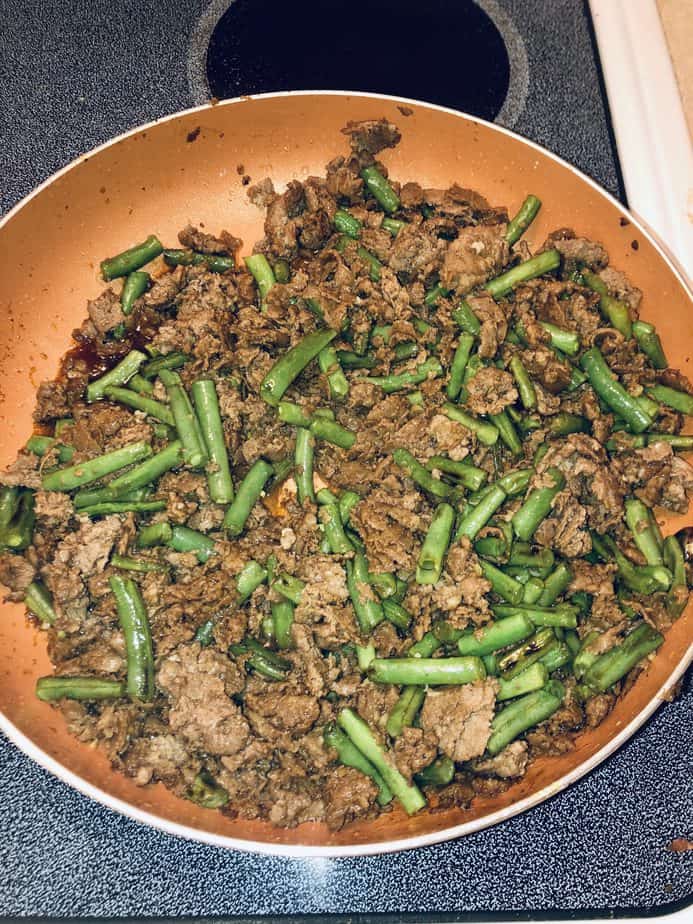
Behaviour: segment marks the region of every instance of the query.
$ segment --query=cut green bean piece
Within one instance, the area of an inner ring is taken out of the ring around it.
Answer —
[[[343,524],[341,518],[338,504],[334,503],[329,503],[321,506],[318,512],[318,518],[321,524],[331,552],[334,554],[347,554],[354,550],[354,545],[345,533]],[[319,495],[317,500],[321,501]]]
[[[391,213],[396,211],[400,206],[400,200],[387,179],[380,172],[375,165],[364,168],[360,173],[369,191],[386,212]]]
[[[277,591],[280,595],[289,600],[297,606],[300,601],[302,592],[305,586],[304,582],[299,579],[284,572],[273,584],[273,589]]]
[[[174,418],[172,412],[166,405],[146,395],[142,395],[130,388],[125,388],[114,386],[110,386],[104,389],[104,396],[112,400],[145,413],[165,423],[170,426],[174,426]]]
[[[344,526],[348,525],[351,511],[361,501],[361,497],[356,492],[350,491],[344,491],[339,498],[338,502],[340,517]]]
[[[226,789],[222,786],[205,770],[195,776],[191,787],[186,796],[187,799],[200,806],[207,809],[219,809],[228,803],[229,799],[229,795]]]
[[[210,497],[216,504],[227,504],[233,500],[234,492],[226,443],[216,387],[212,380],[199,380],[194,382],[191,389],[196,411],[210,463],[207,468],[207,480]]]
[[[502,441],[512,453],[516,456],[522,455],[522,443],[512,422],[506,411],[504,410],[497,414],[489,414],[489,417],[498,431]]]
[[[288,599],[271,604],[271,609],[274,632],[274,636],[280,649],[286,649],[291,648],[293,643],[292,634],[292,628],[294,616],[294,606]]]
[[[549,419],[549,432],[554,436],[566,436],[573,433],[584,432],[588,433],[590,430],[590,423],[585,417],[564,412],[560,412]]]
[[[568,604],[563,604],[552,607],[543,607],[536,604],[532,605],[520,604],[499,604],[492,607],[494,613],[501,618],[513,616],[519,613],[527,616],[535,626],[546,626],[566,628],[576,628],[577,624],[578,607]]]
[[[239,536],[242,532],[253,507],[261,495],[267,482],[273,474],[273,469],[271,465],[262,459],[258,459],[253,465],[237,489],[235,498],[225,514],[223,526],[231,536]]]
[[[154,387],[151,382],[138,372],[128,381],[127,387],[139,394],[151,396],[154,391]]]
[[[26,450],[40,457],[42,457],[51,450],[55,450],[59,463],[67,463],[73,458],[75,451],[74,447],[63,443],[53,437],[34,434],[29,439],[26,444]]]
[[[614,377],[598,348],[592,347],[581,358],[580,363],[595,391],[608,407],[624,419],[634,433],[640,433],[652,426],[652,419]]]
[[[341,764],[358,770],[373,780],[379,791],[377,802],[382,806],[389,804],[392,800],[393,794],[381,775],[359,749],[355,746],[351,740],[342,730],[331,723],[325,727],[324,736],[325,745],[337,751],[338,759]]]
[[[257,561],[251,560],[245,564],[236,577],[236,588],[238,592],[240,602],[244,602],[249,599],[255,590],[266,581],[268,574],[267,570],[260,565]]]
[[[15,516],[19,505],[20,496],[20,492],[18,488],[14,486],[0,486],[0,528],[4,528],[9,525]]]
[[[411,727],[422,705],[426,695],[425,689],[419,686],[405,686],[402,691],[398,700],[393,707],[388,717],[386,728],[387,733],[393,738],[399,737],[404,727]]]
[[[216,546],[214,540],[202,533],[185,526],[175,525],[172,528],[172,534],[168,542],[171,547],[175,551],[183,553],[188,552],[194,552],[201,563],[205,563],[213,553]]]
[[[516,542],[514,545],[508,561],[509,566],[523,569],[542,578],[547,577],[553,568],[555,557],[553,553],[550,549],[542,549],[535,554],[525,550],[524,543]]]
[[[110,562],[111,566],[119,568],[122,570],[132,571],[140,573],[161,572],[166,572],[168,569],[166,565],[155,562],[131,558],[114,553],[111,557]]]
[[[453,781],[455,770],[454,762],[447,755],[443,755],[437,759],[430,765],[414,775],[414,779],[417,784],[421,786],[445,786]]]
[[[223,273],[235,268],[235,260],[233,256],[201,253],[185,249],[166,249],[163,253],[164,260],[168,266],[204,266],[211,272]]]
[[[443,374],[443,369],[437,357],[430,357],[418,365],[415,371],[398,373],[392,373],[386,376],[374,377],[366,377],[362,380],[379,386],[388,394],[413,386],[419,385],[430,378],[436,378]]]
[[[382,599],[390,598],[395,596],[397,591],[397,582],[394,574],[386,572],[369,572],[369,583],[376,589],[378,596]]]
[[[369,572],[367,560],[362,552],[356,551],[353,560],[346,562],[347,578],[347,585],[360,629],[364,635],[368,635],[384,618],[384,613],[381,603],[376,600],[369,581]]]
[[[467,301],[463,300],[459,305],[452,313],[452,318],[465,333],[476,335],[481,331],[481,324]]]
[[[541,207],[541,200],[533,195],[528,195],[517,213],[507,225],[505,236],[506,241],[511,245],[515,244],[521,237],[534,220]]]
[[[298,343],[277,360],[262,381],[260,388],[261,397],[271,405],[276,406],[287,389],[308,364],[337,336],[337,332],[333,330],[324,330],[309,333]]]
[[[345,708],[339,713],[338,723],[358,749],[383,777],[384,781],[400,802],[408,814],[414,814],[426,805],[426,801],[420,791],[415,785],[409,784],[396,767],[393,758],[379,744],[367,724],[350,708]]]
[[[89,383],[86,390],[87,401],[92,402],[103,397],[106,388],[123,385],[129,381],[138,371],[147,358],[145,354],[137,350],[133,349],[115,366],[99,378]]]
[[[169,523],[165,522],[161,522],[144,526],[138,530],[136,543],[139,548],[147,548],[157,545],[168,544],[172,538],[172,529]]]
[[[500,702],[530,693],[543,688],[549,679],[549,671],[545,663],[538,661],[509,680],[499,678],[499,688],[496,701]]]
[[[560,266],[561,259],[560,254],[557,250],[549,250],[539,254],[516,266],[487,283],[484,288],[492,297],[497,298],[507,295],[513,288],[522,283],[554,270]]]
[[[330,419],[319,417],[316,412],[310,424],[310,432],[313,437],[329,442],[342,448],[348,450],[353,446],[357,438],[356,434]]]
[[[339,363],[336,351],[332,345],[329,345],[322,349],[318,355],[318,363],[321,370],[327,378],[331,399],[337,400],[345,398],[349,391],[349,383]]]
[[[416,583],[421,584],[435,584],[440,578],[442,571],[444,559],[449,545],[455,517],[455,511],[449,504],[441,503],[436,509],[418,558],[416,573]]]
[[[344,210],[340,209],[335,212],[333,219],[334,226],[337,231],[354,239],[359,239],[362,227],[362,222]]]
[[[149,702],[154,696],[154,660],[151,633],[144,603],[137,584],[133,581],[114,574],[108,581],[115,597],[119,620],[125,640],[127,667],[127,680],[126,689],[130,698]]]
[[[497,442],[499,435],[497,427],[492,424],[478,420],[451,403],[445,403],[442,409],[444,414],[450,419],[461,424],[465,427],[473,432],[481,443],[487,446],[492,446]]]
[[[162,474],[179,466],[182,461],[183,448],[180,441],[174,441],[147,460],[112,480],[107,487],[113,494],[115,499],[120,499],[122,495],[146,486],[158,479]]]
[[[447,397],[452,401],[457,399],[461,391],[465,369],[470,356],[472,348],[474,344],[474,335],[467,333],[461,333],[450,369],[449,379],[446,388]]]
[[[553,644],[556,638],[554,628],[546,627],[538,630],[531,636],[509,651],[498,655],[498,669],[506,679],[510,679],[532,664],[539,660],[547,649],[549,645]]]
[[[149,380],[159,375],[162,369],[174,370],[180,368],[188,362],[190,358],[188,355],[181,352],[173,352],[162,356],[158,356],[150,360],[143,365],[140,370],[140,374]]]
[[[28,610],[37,617],[42,624],[47,625],[52,625],[56,619],[56,615],[51,596],[46,587],[41,582],[35,581],[28,585],[24,593],[24,602]]]
[[[417,659],[428,659],[441,647],[442,643],[433,632],[429,631],[417,642],[411,645],[407,652],[407,657]]]
[[[668,536],[663,543],[663,556],[664,562],[672,574],[673,578],[671,586],[667,594],[666,607],[670,616],[677,619],[685,609],[689,597],[684,552],[676,536]]]
[[[138,441],[95,458],[70,467],[51,472],[42,477],[42,488],[46,491],[69,491],[94,482],[106,476],[127,466],[140,461],[152,455],[152,447],[144,441]]]
[[[539,322],[539,325],[550,335],[552,347],[556,348],[563,353],[572,356],[576,356],[580,349],[580,340],[578,334],[574,332],[565,330],[555,325],[548,322]]]
[[[483,576],[491,583],[492,590],[498,595],[510,603],[515,604],[520,603],[523,597],[523,585],[488,561],[480,560],[479,564],[481,568]]]
[[[100,268],[103,278],[107,281],[130,274],[153,260],[163,252],[163,246],[155,235],[150,235],[145,241],[101,262]]]
[[[512,518],[512,523],[515,534],[522,540],[529,541],[541,522],[549,513],[556,495],[562,490],[565,484],[565,479],[561,471],[552,467],[546,471],[544,479],[549,482],[546,486],[536,488],[530,492],[523,504],[515,513]]]
[[[600,310],[611,326],[620,332],[626,339],[630,339],[632,332],[632,324],[628,305],[611,296],[605,283],[598,275],[584,268],[581,274],[582,280],[588,287],[599,294],[600,298],[599,306]]]
[[[599,656],[586,671],[584,678],[587,685],[600,692],[604,692],[620,680],[645,657],[660,646],[664,640],[662,635],[646,623],[642,623],[626,637],[622,643]]]
[[[117,514],[133,512],[136,513],[148,513],[159,512],[166,509],[167,503],[165,500],[153,500],[151,501],[114,501],[84,506],[79,512],[81,515],[93,517],[106,516]]]
[[[412,618],[410,613],[396,601],[390,598],[384,598],[382,602],[383,611],[386,619],[405,633],[408,629]]]
[[[471,490],[478,490],[484,483],[488,474],[482,469],[478,468],[466,460],[458,461],[450,459],[444,456],[433,456],[426,463],[426,468],[430,471],[439,471],[447,475],[451,475],[465,487]]]
[[[393,238],[396,238],[399,232],[404,226],[406,222],[385,216],[382,220],[381,225],[382,228],[392,235]]]
[[[651,445],[658,442],[664,442],[669,444],[675,450],[689,451],[693,450],[693,435],[658,433],[649,433],[643,434],[645,437],[646,445]]]
[[[439,297],[443,296],[443,297],[447,296],[448,292],[439,282],[426,292],[424,299],[424,304],[430,307],[435,305]]]
[[[644,556],[648,565],[655,566],[663,564],[662,548],[663,540],[657,524],[650,509],[639,499],[630,498],[625,501],[625,518],[637,547]]]
[[[632,323],[632,331],[641,350],[650,360],[655,369],[666,369],[669,365],[662,346],[661,341],[654,326],[646,322],[638,320]]]
[[[527,694],[515,700],[495,716],[491,726],[492,733],[487,745],[487,751],[492,756],[497,755],[509,744],[527,730],[548,719],[562,704],[565,694],[563,686],[557,681],[550,681],[543,689]]]
[[[447,484],[433,476],[424,466],[420,464],[408,450],[402,449],[396,449],[392,454],[394,462],[417,484],[429,493],[439,498],[448,498],[452,492],[452,488]]]
[[[554,603],[557,598],[566,590],[572,579],[572,572],[569,566],[564,562],[560,562],[556,569],[544,579],[544,588],[537,602],[541,606],[547,607]]]
[[[524,585],[522,602],[527,605],[532,605],[538,602],[544,590],[544,583],[540,578],[534,577],[530,577]]]
[[[480,658],[473,656],[462,656],[447,658],[377,658],[371,663],[370,673],[371,679],[380,683],[403,685],[455,685],[469,683],[484,679],[486,675],[485,668]]]
[[[528,410],[534,409],[537,404],[536,390],[519,356],[516,354],[510,359],[509,366],[515,380],[523,407]]]
[[[535,631],[533,622],[524,614],[518,613],[513,616],[495,622],[471,633],[462,635],[457,642],[460,654],[467,655],[481,656],[494,653],[499,650],[531,636]]]
[[[572,655],[570,650],[564,642],[557,641],[550,645],[537,663],[543,664],[550,674],[564,667],[572,662]]]
[[[290,425],[307,428],[310,426],[311,418],[305,414],[303,410],[299,405],[287,401],[281,400],[277,406],[278,416],[281,421]]]
[[[454,538],[456,542],[463,536],[467,536],[470,540],[474,540],[478,532],[486,525],[493,515],[502,505],[507,498],[507,494],[498,484],[489,486],[486,493],[476,506],[469,507],[458,522]]]
[[[145,293],[151,284],[151,278],[148,273],[139,271],[132,271],[125,279],[121,293],[121,301],[122,311],[125,316],[130,314],[134,305],[135,301]]]
[[[39,699],[48,702],[54,702],[66,699],[85,701],[96,701],[120,698],[125,694],[125,685],[122,681],[89,677],[84,678],[74,677],[52,676],[39,678],[36,683],[36,694]]]
[[[667,386],[657,384],[652,386],[647,390],[648,394],[658,402],[684,414],[689,416],[693,415],[693,396],[686,393]]]
[[[167,391],[176,428],[182,447],[183,458],[192,468],[199,468],[207,463],[208,457],[199,423],[187,393],[178,374],[166,369],[161,369],[159,376]]]
[[[295,456],[295,478],[297,489],[297,497],[299,505],[303,506],[306,500],[316,503],[313,475],[313,463],[315,440],[310,431],[299,428],[296,433]]]
[[[276,282],[275,276],[271,266],[264,254],[255,254],[244,258],[245,265],[256,281],[260,295],[261,302],[264,302],[267,295]]]

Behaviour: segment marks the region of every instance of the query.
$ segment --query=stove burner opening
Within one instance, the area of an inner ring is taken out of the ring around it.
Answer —
[[[455,108],[488,120],[496,119],[509,89],[510,61],[502,36],[488,14],[472,0],[429,0],[425,3],[400,0],[299,0],[291,4],[283,0],[234,0],[213,29],[207,52],[206,71],[211,94],[219,99],[255,93],[304,89],[348,90],[374,92],[414,98]]]

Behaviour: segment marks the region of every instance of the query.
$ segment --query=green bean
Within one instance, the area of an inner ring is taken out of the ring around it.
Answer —
[[[159,512],[166,509],[167,504],[166,500],[139,501],[126,501],[117,500],[98,504],[88,505],[80,509],[80,515],[92,517],[107,516],[116,514],[133,512],[138,513],[148,513]]]
[[[174,426],[174,418],[171,411],[167,406],[152,398],[141,394],[129,388],[111,386],[103,389],[104,396],[112,400],[145,413],[165,423],[170,426]]]
[[[426,467],[429,471],[433,471],[437,470],[445,474],[453,476],[465,487],[472,490],[478,490],[483,484],[487,477],[487,473],[482,469],[478,468],[465,460],[458,461],[450,459],[444,456],[433,456],[426,463]]]
[[[477,534],[487,523],[507,498],[507,495],[499,485],[495,484],[490,486],[482,500],[475,506],[468,509],[457,523],[454,541],[458,541],[462,536],[466,536],[472,541]]]
[[[303,581],[284,572],[279,579],[275,580],[272,586],[278,593],[296,605],[300,604],[301,595],[305,585]]]
[[[533,664],[525,670],[508,680],[499,678],[499,688],[496,699],[500,702],[530,693],[543,688],[548,681],[549,671],[544,663],[540,661]]]
[[[38,618],[43,625],[52,625],[55,621],[57,617],[53,606],[53,602],[50,594],[45,586],[41,582],[35,581],[27,585],[24,595],[24,602],[28,610]]]
[[[568,630],[565,635],[565,642],[573,659],[580,649],[580,638],[574,630]]]
[[[693,396],[688,394],[666,386],[657,384],[650,387],[646,392],[657,401],[677,411],[686,415],[693,415]]]
[[[141,395],[146,395],[151,396],[154,391],[154,387],[151,382],[139,373],[135,373],[128,383],[126,387]]]
[[[537,404],[536,392],[533,384],[519,356],[516,354],[511,357],[509,364],[510,368],[515,380],[523,407],[528,410],[535,408]]]
[[[323,734],[325,745],[337,751],[339,761],[342,765],[356,769],[373,780],[379,790],[377,801],[382,806],[389,804],[392,800],[393,794],[383,778],[373,765],[355,745],[351,740],[341,729],[331,723],[326,726]]]
[[[532,576],[528,579],[524,586],[522,600],[523,604],[530,605],[537,603],[544,590],[544,582],[540,578]]]
[[[407,631],[411,622],[412,617],[410,613],[396,601],[390,598],[382,599],[383,611],[386,619],[402,631]]]
[[[277,283],[285,284],[289,282],[291,278],[291,272],[289,263],[285,260],[281,259],[276,261],[272,267],[275,279]]]
[[[194,552],[200,563],[205,563],[214,552],[216,545],[214,540],[200,532],[184,526],[174,525],[171,531],[171,537],[167,540],[168,544],[174,551],[182,553]]]
[[[528,195],[522,204],[518,212],[508,224],[506,229],[505,240],[511,245],[515,244],[521,237],[534,220],[542,204],[540,199],[532,195]]]
[[[457,308],[452,313],[452,318],[463,331],[469,334],[478,335],[481,329],[481,324],[469,304],[466,300],[462,300]]]
[[[444,414],[450,419],[461,424],[476,434],[478,441],[487,446],[491,446],[495,444],[499,436],[498,428],[492,424],[478,420],[460,409],[456,406],[449,403],[445,403],[442,408]]]
[[[522,469],[517,469],[506,474],[495,483],[502,488],[509,497],[513,497],[524,492],[532,478],[533,472],[533,468],[526,468]]]
[[[19,505],[20,496],[20,492],[18,488],[13,486],[0,486],[0,530],[9,525],[16,513]]]
[[[651,445],[658,442],[664,442],[669,444],[673,449],[677,449],[685,451],[689,451],[693,450],[693,435],[658,433],[648,433],[644,435],[646,439],[646,445]]]
[[[537,663],[544,665],[550,674],[571,663],[572,659],[572,655],[570,650],[567,645],[560,641],[556,641],[547,648],[545,652]]]
[[[162,369],[174,370],[179,368],[186,364],[190,358],[187,354],[177,351],[165,355],[156,357],[150,360],[143,365],[140,370],[140,374],[147,379],[151,379],[157,377]]]
[[[413,358],[417,356],[420,348],[418,343],[414,341],[405,341],[395,345],[393,349],[394,356],[396,361],[403,361]],[[413,395],[408,395],[410,401]]]
[[[498,656],[498,668],[505,678],[509,679],[518,674],[541,658],[549,645],[555,641],[555,633],[553,628],[547,627],[538,630],[531,636],[509,651]]]
[[[632,332],[632,325],[628,306],[624,303],[609,295],[607,287],[603,280],[596,274],[583,268],[581,275],[585,284],[600,295],[600,301],[599,306],[602,313],[612,327],[619,331],[626,339],[630,339]]]
[[[525,550],[523,543],[515,542],[508,561],[509,566],[525,569],[531,573],[536,573],[539,577],[543,578],[547,577],[553,567],[555,559],[553,552],[549,549],[542,549],[537,553],[532,553]]]
[[[365,635],[369,634],[384,618],[384,612],[381,604],[374,598],[369,583],[369,572],[367,560],[362,552],[356,551],[353,560],[346,562],[347,578],[347,585],[361,631]]]
[[[121,304],[123,314],[127,316],[131,313],[135,301],[146,292],[151,283],[151,278],[148,273],[139,271],[133,271],[126,276],[121,293]]]
[[[248,637],[243,643],[230,646],[229,651],[236,656],[245,654],[249,655],[246,664],[256,672],[267,679],[275,681],[282,681],[286,679],[287,672],[291,669],[291,663],[263,646],[253,638]]]
[[[429,493],[439,498],[448,498],[452,492],[452,488],[439,479],[435,478],[424,466],[420,464],[408,450],[400,448],[393,451],[392,456],[395,463],[417,484]]]
[[[363,223],[345,210],[339,209],[335,213],[333,217],[333,222],[334,226],[337,231],[357,240],[360,236]]]
[[[281,421],[293,426],[308,428],[310,426],[311,418],[305,414],[302,408],[298,405],[294,403],[282,400],[277,406],[278,416]]]
[[[74,455],[75,451],[74,447],[60,442],[53,437],[34,434],[30,437],[26,444],[26,450],[40,457],[42,457],[51,450],[55,449],[57,456],[59,462],[64,463],[69,462]]]
[[[233,256],[206,254],[184,249],[168,249],[163,252],[164,260],[168,266],[205,266],[209,271],[223,273],[235,268],[235,260]]]
[[[437,283],[425,293],[424,304],[430,307],[434,306],[440,296],[446,297],[449,293],[440,283]]]
[[[434,633],[429,631],[425,633],[423,637],[417,642],[411,645],[407,652],[407,657],[417,659],[429,659],[441,646],[442,642],[436,637]]]
[[[644,556],[648,565],[654,566],[663,564],[662,548],[663,540],[657,524],[649,508],[638,499],[630,498],[625,501],[625,516],[626,522],[633,536],[636,546]]]
[[[142,487],[131,491],[115,493],[111,489],[109,485],[102,487],[86,488],[77,492],[72,499],[73,504],[78,513],[82,508],[97,504],[107,503],[115,501],[143,501],[149,498],[151,491],[149,487]]]
[[[536,488],[530,492],[520,508],[516,511],[511,520],[515,534],[522,540],[529,541],[541,522],[549,513],[556,495],[562,490],[565,484],[565,478],[558,468],[552,467],[547,470],[544,476],[552,482],[547,486]]]
[[[501,561],[506,558],[509,548],[505,538],[497,536],[486,536],[475,541],[474,548],[477,554],[485,558]]]
[[[318,363],[321,370],[327,377],[331,399],[338,400],[346,397],[349,391],[349,383],[339,363],[336,351],[331,344],[321,350],[318,354]]]
[[[209,461],[200,425],[187,393],[178,374],[166,369],[161,369],[159,376],[167,391],[176,429],[182,445],[183,458],[193,468],[200,468]]]
[[[368,726],[350,707],[341,710],[338,717],[338,723],[348,736],[356,747],[375,768],[381,775],[386,784],[400,802],[408,814],[412,814],[426,806],[426,801],[418,788],[414,784],[409,784],[396,767],[393,759],[379,744]]]
[[[276,284],[276,279],[273,270],[264,254],[255,254],[244,258],[245,265],[256,281],[260,295],[261,304],[271,289]]]
[[[590,383],[595,391],[608,407],[623,418],[633,432],[639,433],[649,428],[652,424],[652,419],[613,376],[601,353],[595,346],[584,353],[580,361],[583,370],[587,373]]]
[[[102,275],[105,280],[109,281],[122,276],[126,276],[150,262],[162,253],[163,247],[156,236],[150,235],[145,241],[101,262],[100,266]]]
[[[593,533],[591,535],[593,548],[605,561],[616,560],[619,578],[627,588],[637,593],[648,595],[664,590],[668,590],[671,585],[672,575],[667,569],[661,566],[654,566],[638,567],[632,564],[618,548],[615,542],[608,536],[599,536]]]
[[[208,647],[214,640],[214,631],[215,623],[213,619],[208,619],[201,625],[197,629],[194,636],[194,641],[200,644],[201,647]]]
[[[491,584],[492,590],[501,597],[511,603],[515,604],[521,602],[523,595],[523,586],[511,577],[489,562],[481,560],[480,565],[483,575]]]
[[[382,228],[392,235],[393,238],[396,238],[399,232],[406,223],[406,222],[385,216],[382,220],[381,227]]]
[[[537,602],[542,606],[550,606],[566,590],[572,579],[572,573],[567,563],[561,561],[555,570],[544,579],[544,589]]]
[[[95,701],[120,698],[124,695],[125,689],[124,683],[117,680],[88,677],[84,678],[56,676],[38,678],[35,690],[38,698],[46,702],[53,702],[65,699],[88,701]]]
[[[313,478],[313,461],[315,440],[310,431],[299,428],[296,433],[295,456],[295,478],[297,489],[297,500],[302,507],[307,499],[315,504],[316,500]]]
[[[338,502],[340,517],[344,527],[348,524],[351,511],[361,500],[361,496],[352,491],[344,491],[339,498]]]
[[[441,685],[469,683],[486,678],[485,669],[480,658],[472,656],[461,656],[448,658],[377,658],[371,663],[370,674],[372,680],[381,683],[404,685]]]
[[[380,280],[380,272],[382,265],[378,258],[364,247],[360,245],[356,249],[356,253],[359,258],[369,265],[370,273],[370,277],[372,281],[377,282]],[[338,252],[344,252],[351,241],[349,237],[344,237],[335,245]]]
[[[292,636],[292,628],[294,616],[294,606],[289,600],[284,600],[271,604],[271,609],[274,632],[274,636],[280,649],[287,649],[291,647],[293,643]]]
[[[129,381],[135,375],[146,360],[146,355],[138,350],[133,349],[115,366],[105,374],[88,385],[86,391],[87,401],[92,402],[103,397],[106,388],[122,385]]]
[[[402,734],[403,727],[411,727],[422,705],[426,695],[425,689],[419,686],[404,686],[399,698],[391,710],[387,720],[386,730],[390,737],[395,738]]]
[[[355,646],[358,666],[363,673],[367,672],[369,666],[376,655],[375,646],[371,643],[365,646],[357,645]]]
[[[550,433],[554,436],[566,436],[573,433],[586,432],[590,432],[590,423],[586,418],[566,412],[560,412],[550,418],[548,428]]]
[[[526,615],[535,626],[546,626],[568,628],[576,628],[578,607],[568,604],[563,604],[552,607],[543,607],[538,605],[512,604],[500,604],[492,606],[494,614],[502,618],[516,615],[520,613]]]
[[[461,655],[468,655],[481,656],[494,653],[498,650],[514,644],[530,636],[535,631],[534,626],[530,619],[523,613],[518,613],[507,618],[496,621],[470,633],[464,633],[457,641],[459,651]]]
[[[333,330],[322,330],[307,334],[300,342],[290,349],[277,360],[262,381],[260,388],[261,397],[269,404],[277,406],[286,390],[309,363],[337,336],[337,332]]]
[[[94,482],[120,469],[149,457],[152,455],[152,447],[144,441],[138,441],[104,454],[93,459],[79,463],[70,467],[51,472],[42,477],[42,488],[46,491],[69,491]]]
[[[559,267],[561,262],[560,253],[556,250],[547,250],[523,262],[487,283],[484,288],[492,297],[497,298],[507,295],[514,288],[518,285],[529,280],[545,274]]]
[[[379,386],[388,394],[413,386],[418,385],[430,378],[436,378],[443,374],[443,369],[437,357],[430,357],[418,365],[415,371],[398,373],[392,373],[386,376],[376,376],[366,377],[362,380]]]
[[[672,574],[673,578],[671,587],[667,595],[666,606],[669,615],[677,619],[685,609],[688,599],[688,589],[684,554],[680,544],[675,536],[668,536],[663,543],[663,558],[666,565]]]
[[[212,380],[198,380],[192,384],[192,395],[204,442],[210,461],[207,473],[207,480],[210,497],[213,502],[219,504],[227,504],[233,500],[234,493],[229,461],[216,387]]]
[[[326,441],[338,446],[343,449],[350,449],[354,444],[357,438],[355,433],[343,427],[339,424],[329,419],[314,416],[310,424],[310,432],[313,437]]]
[[[446,389],[447,396],[452,401],[458,398],[463,382],[464,372],[474,344],[474,335],[467,333],[462,333],[459,338],[458,344],[451,365],[448,383]]]
[[[505,410],[495,414],[489,414],[490,419],[496,428],[500,436],[502,441],[513,454],[517,456],[522,454],[522,446],[521,441],[510,418]]]
[[[262,459],[258,459],[250,469],[237,489],[235,498],[227,510],[224,518],[223,525],[227,532],[232,536],[239,536],[243,530],[254,505],[261,495],[266,483],[273,474],[272,466]]]
[[[395,596],[397,592],[397,582],[394,574],[386,572],[373,572],[369,571],[368,579],[370,585],[374,587],[379,596],[382,600]]]
[[[548,322],[539,322],[539,325],[550,335],[552,347],[567,355],[576,356],[580,349],[580,340],[577,333],[565,330],[555,325]]]
[[[335,502],[321,506],[318,512],[318,518],[322,526],[323,531],[329,545],[330,551],[334,554],[347,554],[354,550],[354,545],[345,533],[339,510],[339,506]],[[318,494],[318,502],[320,497]]]
[[[156,545],[167,544],[172,540],[172,529],[169,523],[165,522],[160,522],[141,527],[138,532],[137,536],[136,543],[139,548],[148,548]]]
[[[154,660],[151,633],[144,604],[137,583],[114,574],[108,581],[116,600],[118,616],[125,640],[127,667],[127,682],[126,689],[130,698],[148,702],[154,697]]]
[[[236,588],[239,595],[239,602],[244,602],[251,597],[254,591],[267,580],[268,574],[267,570],[260,565],[257,561],[251,560],[245,564],[236,577]]]
[[[190,788],[186,795],[187,799],[200,806],[207,809],[217,809],[222,807],[228,803],[229,799],[229,795],[226,789],[215,780],[207,771],[202,771],[196,775]]]
[[[663,642],[663,636],[646,623],[642,623],[627,636],[623,642],[598,657],[585,673],[585,681],[587,685],[600,692],[604,692],[620,680],[647,655],[658,648]]]
[[[455,510],[448,503],[442,503],[437,506],[419,554],[416,571],[416,583],[421,584],[435,584],[440,578],[443,566],[443,562],[449,545],[455,517]]]
[[[154,562],[136,559],[124,556],[114,553],[111,557],[110,563],[112,567],[116,567],[122,570],[132,571],[141,573],[160,572],[166,572],[168,569],[166,565]]]
[[[128,471],[112,480],[107,487],[113,494],[115,499],[120,500],[122,495],[151,484],[163,474],[181,465],[183,448],[181,442],[176,440],[168,445],[162,450]]]
[[[544,688],[527,694],[515,700],[495,716],[491,724],[491,736],[487,744],[487,751],[491,756],[495,756],[520,735],[534,726],[548,719],[562,704],[565,693],[563,686],[557,681],[549,681]]]
[[[659,337],[654,326],[646,322],[638,320],[632,323],[632,332],[641,350],[650,360],[655,369],[666,369],[669,365]]]
[[[417,784],[421,786],[445,786],[453,781],[455,770],[454,762],[447,755],[443,755],[437,759],[430,765],[414,775],[414,779]]]
[[[393,213],[400,207],[400,202],[399,198],[388,181],[379,171],[376,166],[370,166],[365,168],[361,171],[361,175],[369,191],[386,212]]]

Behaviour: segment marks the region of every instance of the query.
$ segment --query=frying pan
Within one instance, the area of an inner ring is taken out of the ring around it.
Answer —
[[[565,225],[605,245],[612,262],[644,291],[643,317],[657,324],[671,364],[690,373],[693,342],[691,295],[681,275],[642,225],[597,185],[559,158],[506,130],[447,109],[398,98],[353,93],[307,92],[246,97],[183,112],[134,130],[81,157],[45,183],[8,214],[0,226],[0,251],[3,255],[0,355],[0,467],[9,463],[31,433],[34,396],[37,384],[56,375],[59,360],[70,345],[70,333],[84,318],[86,299],[95,297],[103,286],[98,276],[98,262],[154,232],[169,245],[187,222],[201,223],[212,233],[225,228],[243,239],[246,253],[262,234],[262,215],[247,199],[243,177],[271,177],[279,188],[290,179],[323,174],[326,162],[348,148],[340,129],[350,120],[385,117],[399,125],[403,138],[397,149],[382,155],[395,179],[419,181],[424,187],[446,187],[454,181],[479,191],[493,203],[515,210],[529,191],[539,196],[545,205],[526,237],[537,246],[551,230]],[[34,760],[76,789],[131,818],[176,834],[218,845],[273,854],[339,856],[374,854],[426,845],[467,834],[529,809],[576,781],[624,743],[670,693],[693,656],[693,609],[691,605],[669,632],[650,666],[600,727],[580,735],[572,752],[534,761],[525,777],[499,796],[477,798],[469,808],[407,816],[399,810],[333,833],[317,823],[286,830],[258,821],[233,820],[175,797],[160,784],[144,788],[112,770],[104,755],[70,737],[60,714],[34,696],[35,677],[51,672],[41,633],[27,624],[21,605],[0,605],[0,729]],[[685,517],[667,515],[662,521],[665,535],[687,525]]]

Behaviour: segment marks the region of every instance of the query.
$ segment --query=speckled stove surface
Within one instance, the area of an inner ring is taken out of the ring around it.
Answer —
[[[571,789],[526,814],[463,840],[398,855],[364,859],[299,861],[234,853],[172,838],[116,815],[64,786],[0,737],[0,914],[40,916],[235,916],[251,919],[284,915],[379,915],[453,920],[486,913],[529,915],[533,913],[662,913],[689,900],[693,887],[693,852],[678,855],[666,849],[673,837],[693,837],[693,694],[690,681],[679,701],[665,705],[625,748]],[[135,125],[205,100],[208,75],[238,93],[287,87],[393,91],[330,71],[301,77],[276,74],[277,87],[261,85],[268,77],[256,60],[245,63],[218,55],[215,74],[207,74],[207,51],[210,40],[228,56],[235,54],[232,43],[215,29],[229,2],[105,0],[72,0],[50,6],[34,1],[1,0],[0,80],[0,207],[4,212],[35,186],[77,155]],[[478,0],[506,45],[509,88],[497,119],[570,160],[616,195],[620,193],[619,173],[603,103],[586,10],[581,0]],[[432,83],[415,96],[455,106]],[[438,1],[444,13],[464,0]]]

